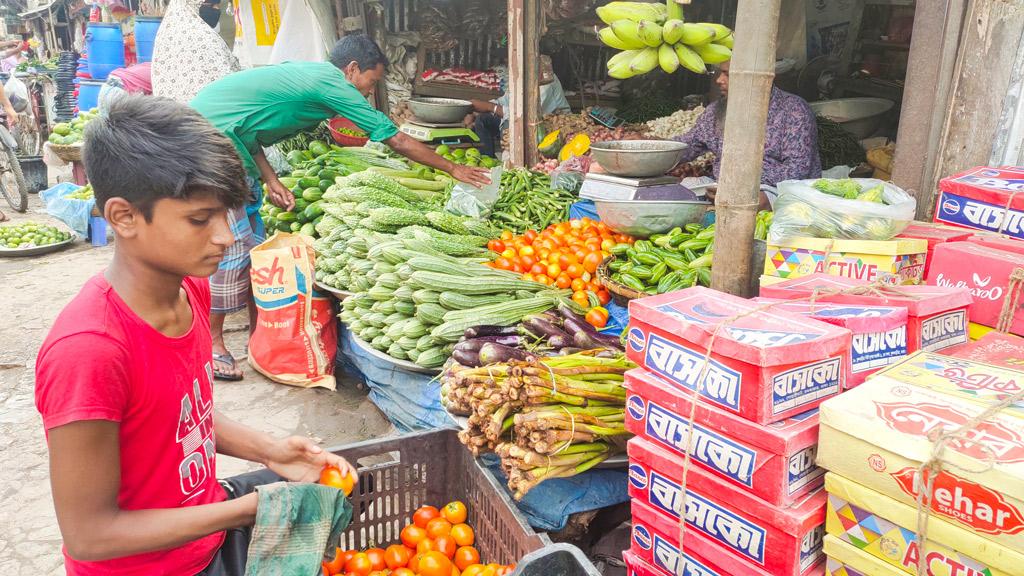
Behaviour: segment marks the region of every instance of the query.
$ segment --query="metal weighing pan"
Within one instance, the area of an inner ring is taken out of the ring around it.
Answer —
[[[604,170],[611,174],[626,177],[642,178],[664,175],[678,164],[687,145],[680,142],[664,140],[624,140],[595,143],[591,145],[591,154]]]
[[[414,97],[407,100],[409,107],[417,120],[429,123],[445,124],[460,123],[473,109],[472,103],[465,100],[444,98],[422,97]]]

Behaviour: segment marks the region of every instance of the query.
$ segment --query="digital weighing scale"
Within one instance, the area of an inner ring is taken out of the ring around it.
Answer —
[[[641,178],[632,178],[607,174],[587,173],[580,189],[580,197],[592,200],[608,200],[681,201],[696,201],[705,200],[703,190],[695,191],[682,185],[679,179],[671,176],[661,176]]]
[[[429,123],[414,118],[401,125],[400,131],[419,141],[434,144],[474,144],[479,142],[479,138],[473,130],[460,123]]]

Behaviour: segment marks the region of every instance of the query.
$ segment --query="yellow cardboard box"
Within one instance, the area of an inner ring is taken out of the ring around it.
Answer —
[[[832,539],[838,539],[843,546],[854,548],[859,561],[847,563],[854,568],[860,568],[867,564],[863,556],[880,560],[897,571],[915,574],[920,552],[919,540],[916,535],[917,517],[916,509],[829,472],[826,477],[826,486],[829,496],[826,518],[826,530]],[[930,576],[1012,576],[1024,570],[1024,555],[992,543],[974,532],[952,524],[932,515],[929,519],[929,539],[925,547],[926,565]]]
[[[875,373],[869,378],[887,381],[895,385],[919,386],[943,393],[985,408],[1021,391],[1024,387],[1024,372],[1001,367],[977,361],[953,357],[931,352],[917,352],[901,361]],[[1024,402],[1019,402],[1004,409],[1003,414],[1024,418]]]
[[[826,535],[823,546],[826,556],[826,576],[904,576],[904,573],[888,564],[844,542],[833,536]]]
[[[928,244],[925,239],[896,239],[885,241],[844,240],[801,237],[787,240],[785,245],[768,244],[766,252],[764,275],[792,279],[815,273],[825,273],[868,281],[882,280],[892,284],[918,284],[922,282]]]
[[[985,410],[980,404],[964,400],[970,391],[967,383],[949,381],[965,387],[958,396],[888,378],[873,378],[858,387],[821,404],[818,465],[828,470],[911,506],[915,506],[918,492],[917,472],[921,463],[929,459],[933,445],[929,435],[937,430],[957,428]],[[1000,412],[973,430],[971,441],[949,441],[944,454],[945,469],[934,479],[931,509],[935,515],[978,533],[989,541],[1024,552],[1024,420],[1010,413]]]

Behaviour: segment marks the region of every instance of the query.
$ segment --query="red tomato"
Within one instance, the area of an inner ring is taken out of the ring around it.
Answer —
[[[578,290],[573,293],[572,299],[576,304],[585,309],[589,306],[589,299],[585,291],[581,290]]]
[[[502,241],[506,241],[506,242],[513,239],[514,235],[513,234],[510,230],[505,230],[501,233],[500,237]]]
[[[526,238],[527,243],[531,244],[535,241],[538,236],[538,232],[532,230],[528,230],[523,234],[525,240]]]
[[[602,305],[607,305],[611,300],[611,296],[609,292],[605,289],[597,290],[597,296]]]
[[[454,539],[450,536],[443,536],[439,537],[434,540],[434,548],[438,551],[443,553],[450,559],[453,557],[458,547]]]
[[[504,270],[511,270],[513,265],[510,260],[504,257],[500,257],[494,261],[494,267]]]
[[[571,285],[571,279],[569,275],[563,272],[556,278],[555,284],[558,288],[563,289],[568,289]]]
[[[358,553],[346,563],[345,570],[347,573],[351,573],[357,576],[368,576],[371,571],[373,571],[372,562],[366,553]]]
[[[597,328],[602,328],[606,326],[608,319],[608,311],[601,307],[596,307],[586,313],[585,320],[593,326]]]
[[[496,253],[502,253],[505,249],[505,244],[500,240],[495,239],[489,241],[487,245],[488,249]]]
[[[532,268],[536,262],[536,259],[531,255],[521,255],[520,258],[521,265],[526,269]]]
[[[382,570],[386,568],[386,553],[384,549],[378,548],[369,548],[365,553],[369,559],[373,570]]]
[[[574,263],[569,265],[568,265],[565,271],[570,279],[577,279],[581,277],[585,271],[583,267],[580,264]]]
[[[574,292],[578,291],[585,290],[586,286],[586,282],[579,278],[575,278],[571,284],[571,288]]]
[[[385,561],[387,568],[394,570],[394,569],[404,567],[407,565],[413,554],[413,551],[403,545],[396,544],[388,547],[385,551]]]
[[[583,266],[586,271],[592,274],[595,274],[603,259],[599,251],[593,251],[588,254],[585,257],[582,261]]]
[[[539,263],[535,263],[531,268],[530,273],[536,276],[541,275],[545,275],[547,270],[546,265]]]
[[[562,272],[562,270],[557,263],[552,263],[547,266],[546,272],[547,276],[553,279],[557,278]]]

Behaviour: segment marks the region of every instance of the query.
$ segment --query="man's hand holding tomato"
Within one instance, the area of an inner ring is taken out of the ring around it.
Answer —
[[[308,438],[297,436],[292,436],[282,439],[273,441],[268,448],[265,465],[270,469],[287,480],[299,482],[317,482],[324,468],[328,466],[336,467],[344,476],[349,475],[356,478],[356,469],[343,458],[321,448]]]

